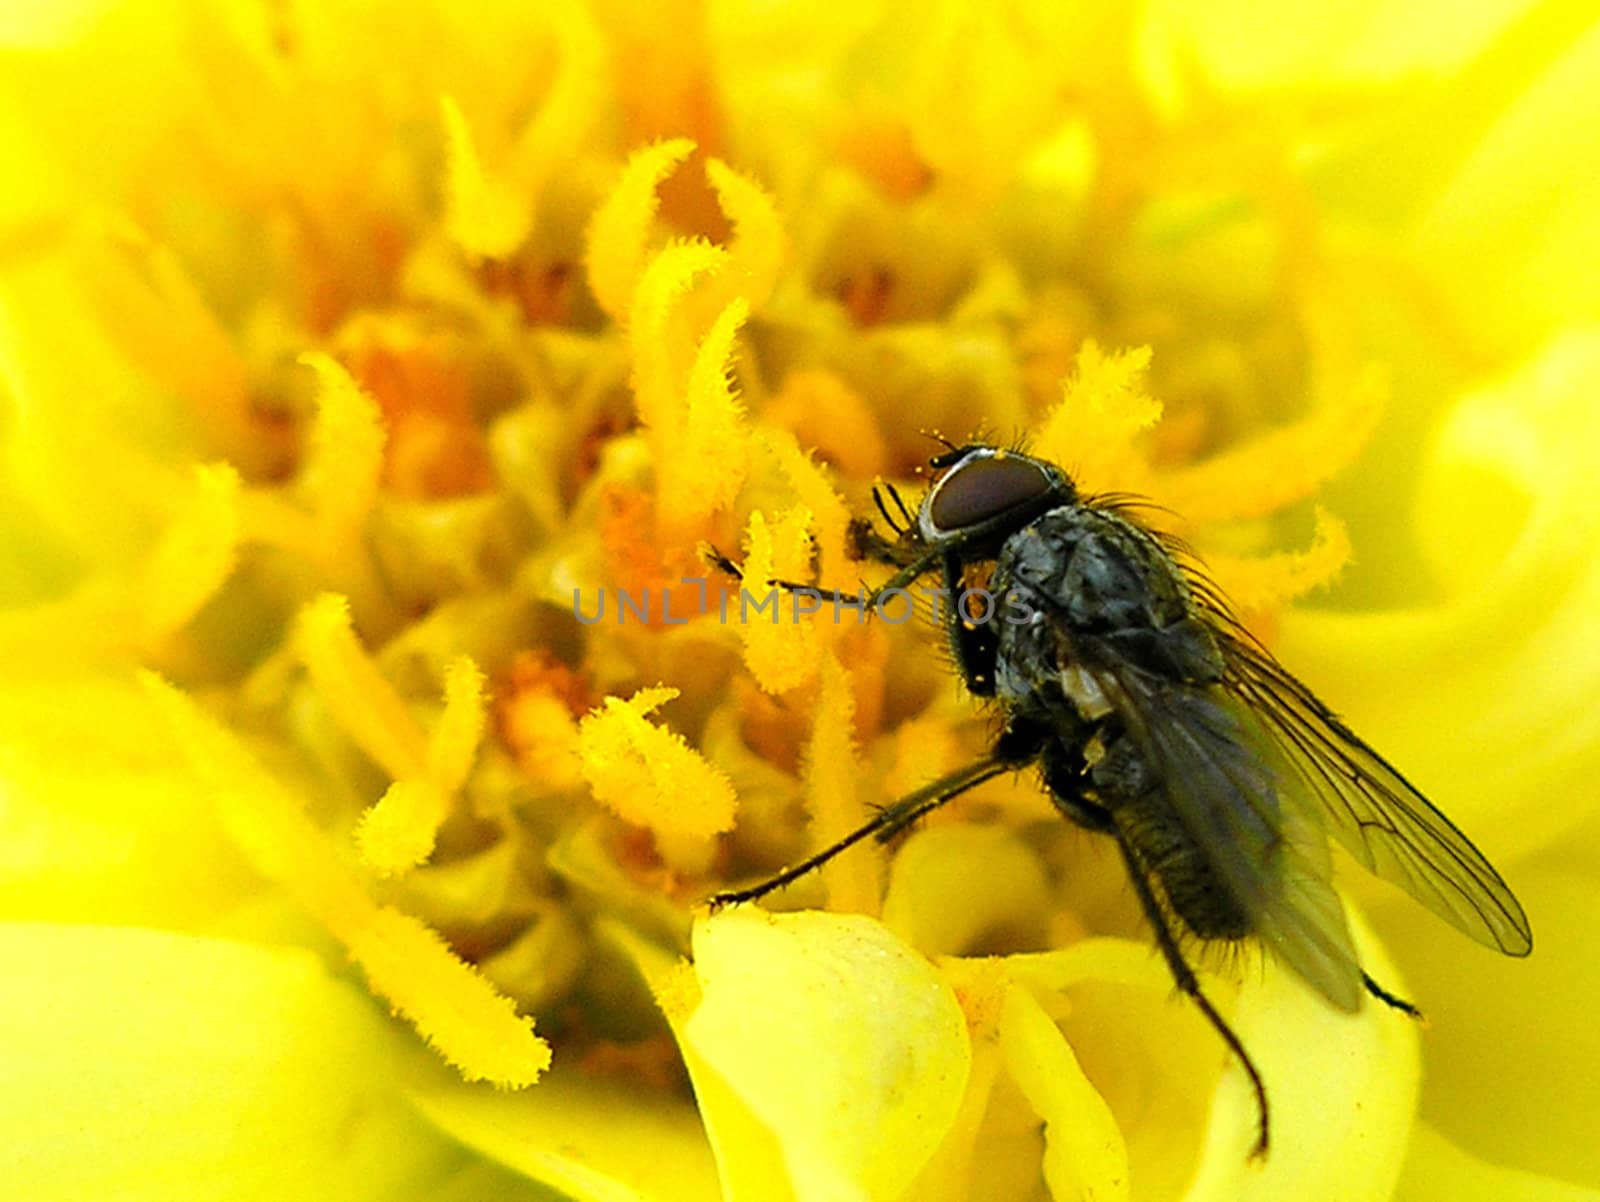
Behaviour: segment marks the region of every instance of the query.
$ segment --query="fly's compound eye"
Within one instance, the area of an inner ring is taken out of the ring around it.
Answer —
[[[1063,481],[1044,464],[1025,455],[983,449],[972,451],[939,479],[924,504],[921,515],[922,535],[929,539],[937,539],[984,524],[1016,508],[1041,499],[1059,488]]]

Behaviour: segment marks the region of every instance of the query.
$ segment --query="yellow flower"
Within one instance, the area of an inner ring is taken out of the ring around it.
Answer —
[[[1591,972],[1600,835],[1587,803],[1599,770],[1600,346],[1593,111],[1600,39],[1588,5],[1261,8],[1235,4],[512,4],[87,1],[7,5],[0,22],[0,933],[5,950],[1,1177],[19,1197],[549,1197],[614,1200],[1559,1198],[1600,1191]],[[1115,858],[1061,821],[1030,778],[977,788],[887,850],[866,842],[791,887],[779,913],[699,905],[850,833],[878,807],[979,756],[992,729],[922,632],[828,613],[752,612],[699,558],[704,541],[738,554],[749,575],[858,586],[850,528],[880,478],[914,499],[931,432],[1029,441],[1088,488],[1151,496],[1279,656],[1443,805],[1514,883],[1539,935],[1531,961],[1489,956],[1359,873],[1341,874],[1364,966],[1429,1013],[1426,1031],[1384,1011],[1338,1014],[1271,962],[1204,960],[1204,980],[1264,1073],[1274,1113],[1271,1157],[1249,1161],[1255,1105],[1244,1076],[1165,972]]]

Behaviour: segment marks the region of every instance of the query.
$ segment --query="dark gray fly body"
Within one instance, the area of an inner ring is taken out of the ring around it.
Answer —
[[[1481,943],[1518,957],[1532,950],[1529,923],[1508,886],[1466,836],[1279,664],[1240,624],[1178,543],[1141,525],[1130,499],[1083,497],[1061,468],[1019,452],[973,443],[931,461],[941,472],[914,514],[893,490],[873,494],[894,541],[858,524],[855,538],[863,553],[899,569],[876,596],[936,574],[957,595],[970,568],[991,567],[987,590],[1003,604],[994,620],[978,623],[949,606],[942,620],[958,669],[972,694],[997,701],[1005,722],[990,755],[883,808],[867,826],[768,880],[711,898],[713,906],[753,900],[799,877],[865,837],[887,840],[936,807],[989,778],[1033,764],[1057,808],[1071,821],[1115,840],[1156,941],[1181,991],[1191,998],[1241,1063],[1256,1093],[1259,1123],[1255,1154],[1265,1154],[1270,1136],[1266,1087],[1241,1041],[1209,1001],[1181,948],[1182,935],[1208,941],[1259,940],[1336,1008],[1354,1012],[1367,992],[1403,1012],[1417,1013],[1362,972],[1330,874],[1328,833],[1363,864]]]

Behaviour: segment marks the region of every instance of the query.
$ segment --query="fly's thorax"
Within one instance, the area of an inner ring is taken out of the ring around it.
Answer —
[[[1070,505],[1051,510],[1010,538],[1001,549],[996,575],[1010,582],[1030,586],[1052,599],[1072,626],[1109,631],[1133,627],[1165,628],[1188,616],[1192,603],[1181,569],[1150,534],[1115,513],[1089,505]]]
[[[1084,657],[1126,664],[1164,680],[1208,684],[1221,678],[1223,659],[1210,627],[1198,612],[1182,569],[1154,536],[1118,514],[1092,505],[1074,504],[1054,508],[1008,538],[999,551],[990,587],[1002,603],[1007,620],[1001,627],[997,678],[1001,695],[1017,699],[1033,695],[1063,667]],[[1085,708],[1086,716],[1101,703],[1090,688],[1063,689],[1059,680],[1055,686]]]

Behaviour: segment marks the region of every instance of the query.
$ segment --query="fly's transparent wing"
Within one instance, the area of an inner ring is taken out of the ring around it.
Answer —
[[[1277,744],[1298,780],[1298,793],[1316,799],[1331,831],[1360,863],[1478,941],[1514,956],[1527,955],[1532,945],[1531,928],[1511,889],[1468,838],[1382,757],[1355,734],[1247,634],[1217,631],[1226,664],[1224,686],[1244,703]]]
[[[1218,686],[1194,686],[1158,680],[1132,667],[1097,669],[1094,676],[1147,761],[1164,799],[1232,896],[1250,916],[1253,930],[1270,950],[1338,1008],[1354,1012],[1361,1001],[1361,970],[1351,943],[1342,904],[1331,886],[1327,842],[1316,816],[1284,793],[1299,786],[1294,773],[1247,711]]]

